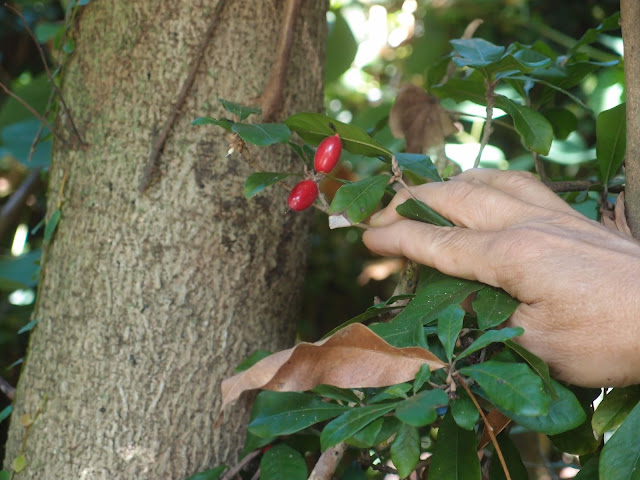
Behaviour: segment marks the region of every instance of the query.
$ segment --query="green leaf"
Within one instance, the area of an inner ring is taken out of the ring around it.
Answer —
[[[274,123],[256,124],[248,124],[236,123],[232,126],[232,130],[240,136],[245,142],[260,146],[267,146],[278,143],[287,143],[290,137],[291,133],[285,124]]]
[[[599,476],[598,472],[599,466],[599,458],[600,457],[596,456],[585,462],[582,466],[580,470],[574,478],[574,480],[599,480]]]
[[[26,468],[27,464],[26,457],[22,454],[21,454],[13,460],[12,465],[13,470],[17,473],[19,473]]]
[[[225,108],[229,112],[238,116],[239,120],[242,121],[249,117],[252,114],[260,114],[262,113],[260,108],[240,105],[240,104],[226,100],[220,98],[219,101]]]
[[[397,305],[396,307],[384,307],[378,308],[370,307],[364,312],[350,319],[336,327],[330,331],[322,337],[323,339],[329,337],[338,331],[341,330],[347,326],[356,323],[362,323],[366,321],[379,316],[387,312],[393,311],[398,309]]]
[[[346,440],[346,443],[357,448],[369,448],[376,445],[376,439],[384,423],[384,418],[379,418],[373,422]]]
[[[0,412],[0,423],[4,421],[6,419],[11,415],[13,409],[12,405],[8,405],[1,411]]]
[[[370,325],[371,330],[382,338],[388,343],[397,348],[416,346],[428,349],[428,346],[424,328],[420,322],[415,319],[409,318],[401,318],[397,321],[398,316],[389,322]]]
[[[431,374],[429,365],[426,363],[421,365],[419,370],[414,379],[413,386],[413,394],[417,393],[420,389],[429,379]]]
[[[575,52],[581,47],[595,42],[599,34],[605,31],[620,29],[620,12],[617,12],[608,17],[597,27],[588,29],[578,41],[571,47],[570,52]]]
[[[41,256],[41,250],[37,249],[27,253],[23,254],[18,257],[6,257],[0,261],[0,290],[14,290],[24,288],[30,288],[36,286],[38,280],[37,276],[39,272],[40,268],[38,264]]]
[[[232,128],[235,123],[225,118],[217,119],[210,117],[198,117],[192,121],[191,125],[197,126],[211,124],[216,125],[230,132],[232,131]]]
[[[258,396],[254,405],[255,416],[248,426],[249,432],[260,437],[272,437],[292,434],[317,423],[340,415],[350,408],[327,402],[318,396],[296,392],[284,392],[262,391]]]
[[[503,343],[510,349],[517,354],[528,363],[530,367],[534,370],[542,380],[548,392],[551,394],[552,398],[555,398],[556,394],[551,379],[548,365],[541,359],[518,343],[511,340],[507,340]]]
[[[556,138],[563,140],[567,138],[569,134],[577,129],[578,125],[578,120],[574,113],[567,109],[563,108],[548,108],[541,112],[551,124]]]
[[[395,158],[401,169],[409,171],[422,178],[437,182],[442,181],[437,169],[428,156],[414,153],[395,153]]]
[[[195,474],[187,478],[187,480],[218,480],[227,467],[226,465],[223,465],[201,472]]]
[[[481,105],[486,105],[486,89],[483,76],[478,72],[475,72],[467,78],[451,78],[444,84],[435,86],[431,88],[432,93],[440,98],[449,98],[457,102],[469,101]]]
[[[281,181],[290,175],[286,173],[270,172],[257,172],[250,175],[245,182],[244,189],[244,194],[245,198],[250,198],[258,193],[267,187],[272,185]]]
[[[638,432],[640,432],[640,402],[633,409],[622,424],[605,445],[600,456],[599,472],[601,480],[636,480],[640,479],[640,441],[638,441]]]
[[[18,330],[18,335],[32,330],[38,322],[38,318],[34,318],[34,319],[30,321]]]
[[[0,470],[0,480],[11,480],[11,474],[10,472],[6,470],[2,470],[1,472]]]
[[[358,403],[360,399],[352,390],[339,388],[331,385],[320,384],[315,387],[312,391],[317,394],[323,397],[327,398],[346,402],[351,403]]]
[[[335,19],[328,24],[329,28],[326,47],[327,57],[325,61],[325,85],[337,80],[343,73],[349,69],[357,53],[358,45],[348,24],[340,10],[334,11]]]
[[[387,442],[394,437],[402,424],[396,417],[392,416],[388,416],[383,418],[383,423],[382,427],[375,440],[375,445],[377,446],[381,445],[386,446]]]
[[[450,402],[450,406],[451,412],[457,425],[466,430],[473,430],[479,418],[479,413],[470,397],[464,392],[458,392],[458,398]]]
[[[420,459],[420,438],[417,428],[404,424],[399,427],[399,429],[396,437],[391,446],[391,458],[398,472],[399,477],[403,479],[409,476],[414,470]]]
[[[466,349],[456,356],[456,361],[460,360],[473,353],[493,343],[503,342],[516,336],[522,335],[525,330],[519,327],[515,327],[513,328],[506,328],[498,330],[489,330],[479,337]]]
[[[285,444],[278,444],[268,450],[263,456],[260,462],[260,480],[306,480],[308,474],[306,464],[301,454],[297,451]]]
[[[497,437],[497,441],[504,458],[511,480],[528,480],[529,476],[527,470],[522,461],[519,450],[515,445],[506,431],[502,431]],[[506,478],[500,461],[497,454],[494,451],[489,470],[489,480],[505,480]]]
[[[21,122],[12,124],[5,127],[0,130],[1,148],[5,149],[19,161],[28,168],[32,169],[37,167],[48,168],[50,164],[51,150],[51,141],[45,140],[39,141],[30,162],[28,161],[33,140],[41,127],[40,121],[33,119],[29,119]],[[45,135],[49,131],[45,129],[43,131]]]
[[[513,119],[515,129],[520,135],[526,147],[535,152],[546,156],[549,152],[553,138],[553,129],[551,125],[543,115],[536,111],[528,107],[520,105],[501,95],[496,95],[502,100],[501,105]]]
[[[445,226],[452,227],[454,224],[421,201],[414,199],[410,199],[396,207],[396,211],[401,215],[409,219],[431,224],[438,226]]]
[[[293,131],[295,132],[306,142],[313,145],[317,145],[326,137],[338,133],[343,143],[343,148],[350,153],[373,157],[383,156],[389,162],[392,156],[392,152],[387,149],[372,138],[362,129],[356,126],[343,123],[324,115],[313,113],[300,113],[292,116],[285,120],[285,124]]]
[[[453,352],[458,336],[462,328],[465,312],[459,305],[450,305],[441,312],[438,317],[437,332],[439,338],[444,348],[445,353],[449,362],[452,362]]]
[[[45,227],[44,234],[44,239],[43,239],[45,243],[49,243],[52,237],[56,230],[58,224],[61,217],[61,213],[60,209],[56,209],[51,216],[47,222]]]
[[[459,67],[468,66],[476,68],[480,68],[488,66],[500,60],[505,51],[505,47],[495,45],[481,38],[474,38],[470,39],[455,39],[450,42],[458,56],[454,56],[452,60]]]
[[[439,429],[436,445],[429,470],[429,480],[481,480],[481,475],[480,463],[477,454],[477,442],[475,432],[462,429],[456,424],[450,411],[445,416]]]
[[[576,428],[586,421],[586,415],[582,407],[576,397],[571,391],[554,380],[552,380],[554,388],[557,394],[556,398],[552,400],[549,406],[547,415],[533,416],[527,416],[514,414],[500,407],[500,411],[519,424],[535,431],[549,435],[556,435]]]
[[[596,452],[600,446],[602,437],[594,435],[591,425],[590,420],[583,423],[576,428],[557,435],[550,435],[549,437],[553,444],[559,449],[564,452],[579,455],[587,455]]]
[[[338,189],[330,206],[329,213],[334,214],[343,213],[354,224],[361,222],[366,218],[374,211],[384,194],[389,177],[385,175],[378,175],[369,177],[354,183],[344,185]]]
[[[613,108],[602,112],[598,116],[596,122],[596,154],[598,161],[600,170],[600,174],[603,184],[607,184],[618,171],[624,160],[626,145],[626,103],[623,103]]]
[[[368,400],[368,404],[379,403],[386,400],[393,399],[406,399],[407,397],[406,393],[411,389],[411,384],[407,383],[402,383],[400,384],[392,385],[383,389],[369,398]]]
[[[326,425],[321,434],[321,447],[323,451],[352,436],[370,423],[394,409],[398,403],[390,403],[387,404],[367,406],[358,408],[353,408],[343,414]]]
[[[624,388],[616,388],[607,393],[595,412],[592,419],[592,426],[595,432],[601,435],[608,431],[616,429],[624,420],[640,400],[640,386],[637,385]]]
[[[493,287],[487,286],[478,292],[476,299],[472,303],[474,310],[478,317],[478,327],[482,330],[487,330],[500,324],[509,318],[516,309],[520,302],[512,297],[503,290]]]
[[[420,323],[424,325],[434,321],[443,310],[450,305],[459,304],[470,294],[484,287],[483,283],[442,275],[441,279],[429,283],[421,281],[418,287],[415,298],[409,303],[401,313],[397,315],[391,323],[399,324],[412,323]]]
[[[235,369],[235,372],[238,373],[248,369],[257,363],[261,360],[271,355],[271,352],[264,350],[257,350],[239,364],[237,366]]]
[[[436,421],[437,417],[436,408],[445,406],[449,403],[449,399],[447,395],[443,390],[436,389],[419,392],[408,399],[398,404],[395,414],[403,423],[417,427],[426,426]]]
[[[480,385],[490,401],[496,406],[512,412],[517,415],[530,416],[547,415],[550,402],[550,398],[546,393],[541,379],[525,364],[515,364],[498,362],[490,360],[483,363],[462,368],[460,372],[472,378]]]

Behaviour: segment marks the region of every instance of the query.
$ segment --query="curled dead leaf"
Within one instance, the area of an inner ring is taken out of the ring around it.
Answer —
[[[608,202],[601,204],[601,223],[608,228],[614,231],[618,231],[631,237],[632,235],[626,219],[625,210],[624,192],[621,192],[616,199],[615,207],[612,207]]]
[[[330,337],[315,343],[301,343],[293,348],[276,353],[265,358],[247,370],[222,382],[222,410],[247,390],[262,389],[277,391],[308,391],[321,383],[342,388],[363,388],[388,386],[408,381],[414,378],[421,365],[427,363],[432,371],[447,366],[431,352],[419,347],[396,348],[390,345],[367,327],[361,324],[351,324]]]

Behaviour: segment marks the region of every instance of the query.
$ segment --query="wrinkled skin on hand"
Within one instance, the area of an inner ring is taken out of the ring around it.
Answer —
[[[363,240],[370,249],[382,255],[403,256],[451,275],[481,282],[503,289],[522,302],[507,323],[511,326],[521,326],[526,330],[519,342],[546,361],[557,378],[576,385],[595,387],[628,385],[640,382],[640,244],[632,238],[610,230],[578,213],[529,173],[478,169],[468,171],[446,182],[427,184],[411,188],[411,193],[454,223],[456,227],[439,227],[406,219],[397,214],[394,208],[412,196],[406,189],[397,194],[388,206],[371,219],[371,228],[364,233]]]

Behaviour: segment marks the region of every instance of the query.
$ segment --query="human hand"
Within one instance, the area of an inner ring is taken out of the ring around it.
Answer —
[[[517,340],[548,363],[555,377],[576,385],[597,387],[629,385],[640,382],[640,245],[632,238],[610,230],[578,213],[529,173],[478,169],[465,172],[446,182],[426,184],[399,192],[387,207],[371,219],[371,228],[364,233],[363,242],[373,251],[386,256],[404,256],[453,276],[479,281],[503,289],[522,302],[508,321],[509,326],[522,326],[526,332]],[[439,227],[406,219],[396,212],[396,207],[410,198],[411,194],[453,222],[456,227]]]

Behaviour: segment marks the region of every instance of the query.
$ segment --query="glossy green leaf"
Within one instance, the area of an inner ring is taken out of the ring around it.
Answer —
[[[495,45],[481,38],[474,38],[470,39],[456,39],[449,41],[457,55],[453,57],[452,61],[459,67],[468,66],[478,68],[486,67],[500,60],[505,52],[505,47]]]
[[[324,401],[319,396],[296,392],[284,392],[262,391],[257,398],[253,409],[256,414],[248,426],[249,432],[260,437],[272,437],[292,434],[317,423],[337,416],[347,411],[347,407]]]
[[[420,438],[417,428],[404,424],[401,425],[395,438],[391,446],[391,458],[400,478],[403,479],[409,476],[414,470],[420,459]]]
[[[608,183],[618,171],[624,160],[626,148],[626,102],[615,107],[600,113],[597,118],[596,123],[596,154],[598,161],[600,172],[600,176],[604,184]]]
[[[187,480],[218,480],[222,474],[227,468],[225,464],[211,469],[197,473],[187,478]]]
[[[350,403],[358,403],[360,399],[352,390],[340,388],[330,385],[319,384],[312,391],[317,394],[323,397]]]
[[[343,214],[354,224],[361,222],[369,216],[376,208],[384,194],[389,177],[385,175],[378,175],[369,177],[354,183],[344,185],[338,189],[330,206],[329,214]]]
[[[540,112],[545,116],[552,126],[555,138],[561,139],[563,140],[567,138],[569,134],[577,129],[578,125],[578,120],[574,113],[567,109],[563,108],[550,108]]]
[[[0,423],[4,421],[6,419],[11,415],[13,409],[12,405],[8,405],[1,411],[0,412]]]
[[[596,41],[599,34],[605,31],[620,29],[620,12],[617,12],[608,17],[597,27],[588,29],[578,41],[571,47],[570,51],[577,51],[581,47],[592,43]]]
[[[441,312],[438,317],[437,332],[438,337],[443,346],[448,361],[452,362],[453,352],[458,336],[462,328],[465,312],[459,305],[450,305]]]
[[[397,432],[402,424],[403,423],[394,416],[388,416],[383,418],[383,424],[381,429],[376,438],[375,443],[376,446],[381,445],[385,445]]]
[[[244,360],[236,366],[235,371],[237,373],[241,372],[248,369],[257,363],[271,354],[271,352],[264,350],[257,350]]]
[[[37,249],[27,253],[23,254],[18,257],[6,257],[0,260],[0,290],[14,290],[22,288],[30,288],[36,286],[38,279],[38,275],[40,268],[38,264],[41,256],[41,250]]]
[[[244,187],[244,194],[245,198],[249,198],[255,195],[267,187],[277,183],[290,176],[286,173],[270,172],[257,172],[252,174],[246,179]]]
[[[497,61],[489,65],[483,69],[490,78],[498,78],[511,77],[515,74],[526,73],[530,73],[537,69],[546,67],[551,63],[551,59],[547,56],[530,48],[529,48],[516,43],[509,46],[506,53]]]
[[[472,303],[474,310],[478,317],[478,327],[482,330],[486,330],[499,325],[510,317],[520,303],[517,299],[515,299],[503,290],[493,287],[487,286],[478,292],[476,299]]]
[[[256,107],[246,106],[220,98],[219,101],[225,108],[229,112],[238,116],[239,120],[242,121],[249,117],[252,114],[262,114],[261,109]]]
[[[502,431],[497,437],[497,441],[504,458],[511,480],[528,480],[529,476],[526,468],[523,462],[518,449],[515,445],[506,431]],[[489,470],[489,480],[507,480],[503,468],[495,451],[491,458],[491,462]]]
[[[549,435],[556,435],[576,428],[586,421],[586,415],[582,407],[576,397],[571,391],[554,380],[552,380],[554,388],[557,394],[556,398],[551,401],[546,415],[534,416],[528,416],[513,414],[503,408],[499,408],[502,412],[517,423],[535,431]]]
[[[458,391],[458,398],[450,402],[450,406],[451,412],[457,425],[466,430],[473,430],[479,418],[479,413],[470,397],[464,392]]]
[[[414,346],[418,346],[428,350],[428,346],[425,332],[421,322],[415,319],[409,318],[399,318],[397,316],[389,322],[370,325],[371,330],[382,338],[388,343],[395,347],[400,348]]]
[[[528,363],[531,368],[538,374],[551,396],[555,398],[556,394],[551,379],[548,365],[541,359],[518,343],[511,340],[505,340],[505,345]]]
[[[640,402],[632,410],[618,429],[604,446],[600,457],[599,472],[601,480],[640,480],[640,443],[638,435],[640,431]]]
[[[402,170],[406,170],[413,173],[418,176],[432,181],[442,181],[437,169],[429,157],[425,155],[413,153],[395,153],[395,158],[399,166]]]
[[[419,391],[422,387],[429,379],[431,374],[429,365],[425,363],[420,368],[414,379],[413,386],[413,392],[414,394]]]
[[[470,294],[484,287],[482,283],[447,276],[443,276],[442,279],[431,283],[421,282],[418,287],[415,298],[407,305],[403,311],[394,318],[393,323],[400,324],[416,322],[424,325],[433,322],[443,310],[450,305],[459,304]]]
[[[43,237],[45,243],[49,243],[52,237],[56,230],[58,224],[61,217],[61,213],[60,209],[56,209],[51,216],[47,222],[45,227],[44,234],[44,239]]]
[[[256,124],[248,124],[236,123],[232,126],[232,130],[240,136],[245,142],[259,146],[267,146],[278,143],[287,143],[290,137],[291,133],[285,124],[274,123]]]
[[[640,386],[637,385],[624,388],[616,388],[608,392],[592,416],[592,426],[595,432],[599,434],[603,434],[608,431],[613,430],[619,426],[640,400]]]
[[[308,473],[305,461],[301,454],[297,451],[285,444],[278,444],[269,449],[262,457],[260,464],[260,480],[307,480]]]
[[[439,430],[436,445],[429,470],[429,480],[481,480],[481,475],[480,463],[477,454],[477,442],[475,432],[460,428],[455,422],[451,413],[446,413]]]
[[[503,342],[516,336],[522,335],[525,330],[519,327],[515,327],[513,328],[506,328],[498,330],[489,330],[476,339],[468,348],[456,356],[456,361],[466,357],[467,356],[486,347],[492,343]]]
[[[357,448],[369,448],[376,445],[376,440],[382,428],[384,422],[384,418],[379,418],[346,440],[345,443],[346,443]]]
[[[582,466],[580,470],[574,478],[574,480],[599,480],[599,475],[598,471],[599,467],[599,457],[597,456],[592,458],[585,462]]]
[[[454,224],[434,210],[432,209],[423,202],[415,199],[410,199],[396,207],[396,211],[401,215],[409,219],[432,224],[438,226],[445,226],[452,227]]]
[[[336,133],[339,134],[343,144],[343,148],[350,153],[373,157],[383,156],[389,162],[392,156],[391,152],[372,138],[362,129],[354,125],[345,124],[325,115],[313,113],[300,113],[292,116],[285,120],[285,124],[293,131],[297,133],[304,141],[312,145],[318,145],[323,139]]]
[[[368,404],[379,403],[386,400],[402,399],[406,399],[407,397],[406,393],[411,390],[411,384],[407,383],[402,383],[400,384],[392,385],[388,387],[383,388],[378,392],[371,396],[368,400]]]
[[[325,85],[335,81],[351,66],[357,52],[358,45],[348,24],[344,18],[340,10],[334,11],[334,20],[328,22],[329,30],[327,40],[327,57],[325,63]]]
[[[462,368],[460,372],[472,378],[479,384],[490,401],[499,407],[518,415],[529,416],[547,415],[550,402],[550,399],[545,390],[541,379],[526,364],[515,364],[498,362],[490,360],[482,363]]]
[[[226,130],[230,132],[232,131],[232,128],[235,123],[225,118],[217,119],[210,117],[198,117],[192,121],[191,125],[195,126],[212,124],[221,127]]]
[[[323,451],[340,442],[352,436],[370,423],[386,414],[395,408],[397,403],[367,406],[358,408],[353,408],[343,414],[326,425],[321,434],[321,447]]]
[[[403,423],[417,427],[426,426],[436,421],[437,417],[436,409],[445,406],[449,403],[449,399],[447,395],[443,390],[436,389],[419,392],[408,399],[398,404],[395,414]]]
[[[508,114],[512,117],[515,129],[518,132],[527,148],[535,152],[544,155],[548,155],[553,137],[553,128],[546,118],[538,112],[526,106],[520,105],[509,99],[499,95],[496,97],[501,97],[502,103]]]

